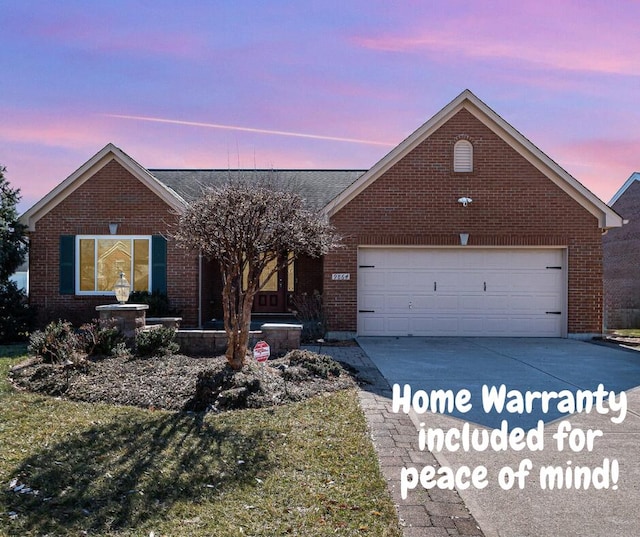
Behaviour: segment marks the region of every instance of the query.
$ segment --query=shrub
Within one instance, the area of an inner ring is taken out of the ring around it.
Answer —
[[[31,335],[28,350],[32,354],[38,356],[46,363],[59,364],[64,364],[70,361],[75,363],[77,360],[77,351],[79,347],[79,340],[70,322],[60,320],[47,325],[42,331],[36,331]]]
[[[289,352],[285,357],[289,362],[291,366],[297,366],[306,369],[311,375],[326,379],[330,376],[340,376],[343,370],[340,364],[327,355],[319,354],[306,350],[295,349]]]
[[[84,352],[91,356],[104,356],[115,355],[120,343],[124,343],[124,337],[118,328],[114,319],[103,319],[99,320],[94,320],[81,326],[79,334],[79,342]]]
[[[135,341],[135,345],[136,355],[143,357],[149,357],[159,355],[170,355],[178,352],[179,346],[175,341],[175,329],[159,326],[148,329],[140,330],[136,332]]]
[[[326,330],[326,324],[325,320],[322,295],[317,290],[313,294],[303,293],[293,296],[292,301],[294,308],[293,312],[297,320],[302,323],[303,327],[301,337],[303,341],[314,341],[324,337]]]
[[[115,345],[111,351],[111,354],[113,357],[130,358],[132,357],[132,353],[131,349],[127,346],[126,341],[122,340]]]
[[[147,317],[177,316],[180,312],[170,305],[167,295],[158,291],[154,291],[150,293],[146,291],[137,291],[130,294],[129,303],[147,304],[149,308],[147,312]]]
[[[25,293],[17,287],[13,281],[0,283],[0,344],[12,343],[26,340],[30,331],[34,326],[35,317],[33,308],[28,305]]]

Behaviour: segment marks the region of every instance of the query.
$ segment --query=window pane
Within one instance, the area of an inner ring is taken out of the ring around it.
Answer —
[[[149,291],[149,240],[145,239],[137,239],[133,241],[134,243],[134,268],[133,291]]]
[[[289,251],[288,258],[288,262],[287,287],[287,291],[291,293],[295,292],[295,262],[293,259],[293,254]]]
[[[274,273],[267,281],[268,274],[277,266],[277,259],[273,259],[267,263],[261,274],[259,279],[260,291],[265,292],[274,292],[278,291],[278,272]],[[246,290],[248,282],[248,267],[245,267],[243,274],[243,286]]]
[[[130,283],[131,281],[131,240],[127,239],[98,239],[98,246],[97,291],[111,291],[120,275],[120,272],[124,272],[125,276]]]
[[[269,275],[269,273],[275,269],[277,265],[277,258],[267,263],[260,277],[260,282],[261,290],[267,292],[274,292],[278,291],[278,274],[277,272],[271,275],[268,280],[264,281]]]
[[[80,256],[79,254],[80,264],[79,268],[80,280],[80,291],[95,291],[95,239],[81,239],[79,242]]]

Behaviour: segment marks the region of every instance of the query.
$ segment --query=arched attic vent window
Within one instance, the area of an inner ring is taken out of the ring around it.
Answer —
[[[458,140],[454,146],[454,172],[473,172],[473,144],[467,140]]]

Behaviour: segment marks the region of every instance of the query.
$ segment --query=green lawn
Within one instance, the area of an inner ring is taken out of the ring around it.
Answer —
[[[618,329],[613,331],[613,334],[618,336],[627,337],[640,337],[640,329]]]
[[[281,536],[362,535],[400,537],[396,515],[382,479],[355,392],[351,390],[315,398],[299,404],[263,410],[251,410],[204,416],[78,403],[14,391],[6,381],[8,367],[20,361],[25,347],[0,347],[0,535],[52,535],[165,536]],[[14,492],[9,485],[15,479],[32,493]]]

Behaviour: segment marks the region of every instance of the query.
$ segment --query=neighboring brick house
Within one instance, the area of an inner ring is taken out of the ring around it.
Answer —
[[[359,335],[407,335],[588,337],[602,332],[603,291],[602,278],[602,231],[622,225],[622,218],[470,92],[466,90],[369,170],[281,170],[275,173],[285,186],[298,190],[312,206],[322,209],[344,238],[344,246],[319,260],[301,259],[255,302],[256,312],[287,311],[291,293],[322,291],[330,336]],[[22,217],[31,232],[31,301],[43,311],[88,316],[96,304],[105,302],[101,259],[114,249],[119,250],[139,286],[166,292],[173,305],[182,310],[186,325],[195,325],[216,314],[217,277],[214,265],[177,249],[169,234],[179,212],[197,195],[199,186],[228,180],[229,175],[258,172],[207,170],[147,170],[110,143]]]
[[[640,172],[634,172],[613,197],[609,203],[613,209],[628,221],[622,228],[612,229],[603,237],[605,305],[605,325],[608,329],[623,328],[640,328]]]

